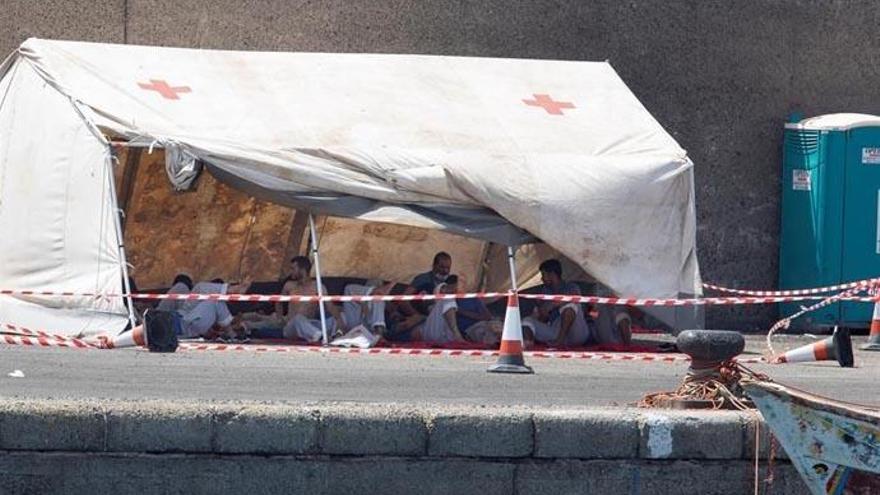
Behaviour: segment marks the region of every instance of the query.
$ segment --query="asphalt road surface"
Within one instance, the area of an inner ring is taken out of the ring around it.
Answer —
[[[0,397],[99,399],[174,399],[224,401],[437,403],[448,404],[623,406],[637,402],[645,393],[675,389],[687,369],[687,363],[672,363],[533,358],[529,361],[537,374],[524,376],[488,374],[486,368],[495,358],[380,355],[334,355],[303,353],[209,352],[188,351],[161,355],[133,349],[108,351],[26,347],[1,344],[0,349]],[[856,351],[856,368],[842,369],[834,362],[779,365],[753,365],[755,370],[767,373],[776,381],[837,399],[880,406],[880,352]],[[776,346],[785,349],[812,342],[808,337],[781,336]],[[750,337],[746,356],[757,356],[763,348],[762,337]],[[865,337],[855,338],[854,345],[862,343]],[[10,376],[17,369],[25,376]]]

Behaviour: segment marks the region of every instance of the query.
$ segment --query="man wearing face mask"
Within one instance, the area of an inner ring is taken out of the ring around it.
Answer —
[[[417,275],[412,281],[408,290],[407,294],[420,293],[433,294],[438,285],[445,282],[451,273],[452,261],[451,256],[445,252],[438,252],[433,259],[432,269],[430,271]]]
[[[390,322],[394,329],[392,333],[392,340],[408,340],[410,331],[425,320],[431,309],[433,301],[418,301],[414,302],[402,301],[393,306]],[[416,276],[404,292],[405,295],[422,294],[433,294],[437,286],[445,282],[450,274],[452,266],[452,258],[448,253],[440,251],[434,257],[431,270]]]

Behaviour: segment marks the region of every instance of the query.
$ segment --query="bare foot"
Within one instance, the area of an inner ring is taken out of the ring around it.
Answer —
[[[387,332],[386,326],[382,325],[377,325],[372,328],[372,332],[375,336],[379,337],[380,340],[384,338]]]

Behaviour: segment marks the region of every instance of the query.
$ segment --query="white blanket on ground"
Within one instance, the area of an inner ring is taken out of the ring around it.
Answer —
[[[373,334],[362,325],[358,325],[343,335],[330,342],[331,346],[343,347],[368,348],[374,347],[379,340],[378,336]]]

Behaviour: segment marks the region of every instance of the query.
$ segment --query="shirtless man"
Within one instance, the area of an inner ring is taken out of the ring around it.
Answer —
[[[311,342],[317,342],[321,340],[323,335],[321,326],[320,313],[317,302],[301,302],[291,301],[288,307],[287,322],[283,329],[283,337],[290,339],[298,338]],[[311,266],[310,260],[304,256],[297,256],[291,260],[291,269],[290,279],[285,284],[282,293],[286,295],[318,295],[317,282],[310,276]],[[328,338],[332,338],[336,333],[345,330],[345,323],[339,308],[334,303],[326,303],[325,308],[329,314],[325,320],[328,332]],[[326,287],[322,287],[322,293],[327,294]]]

